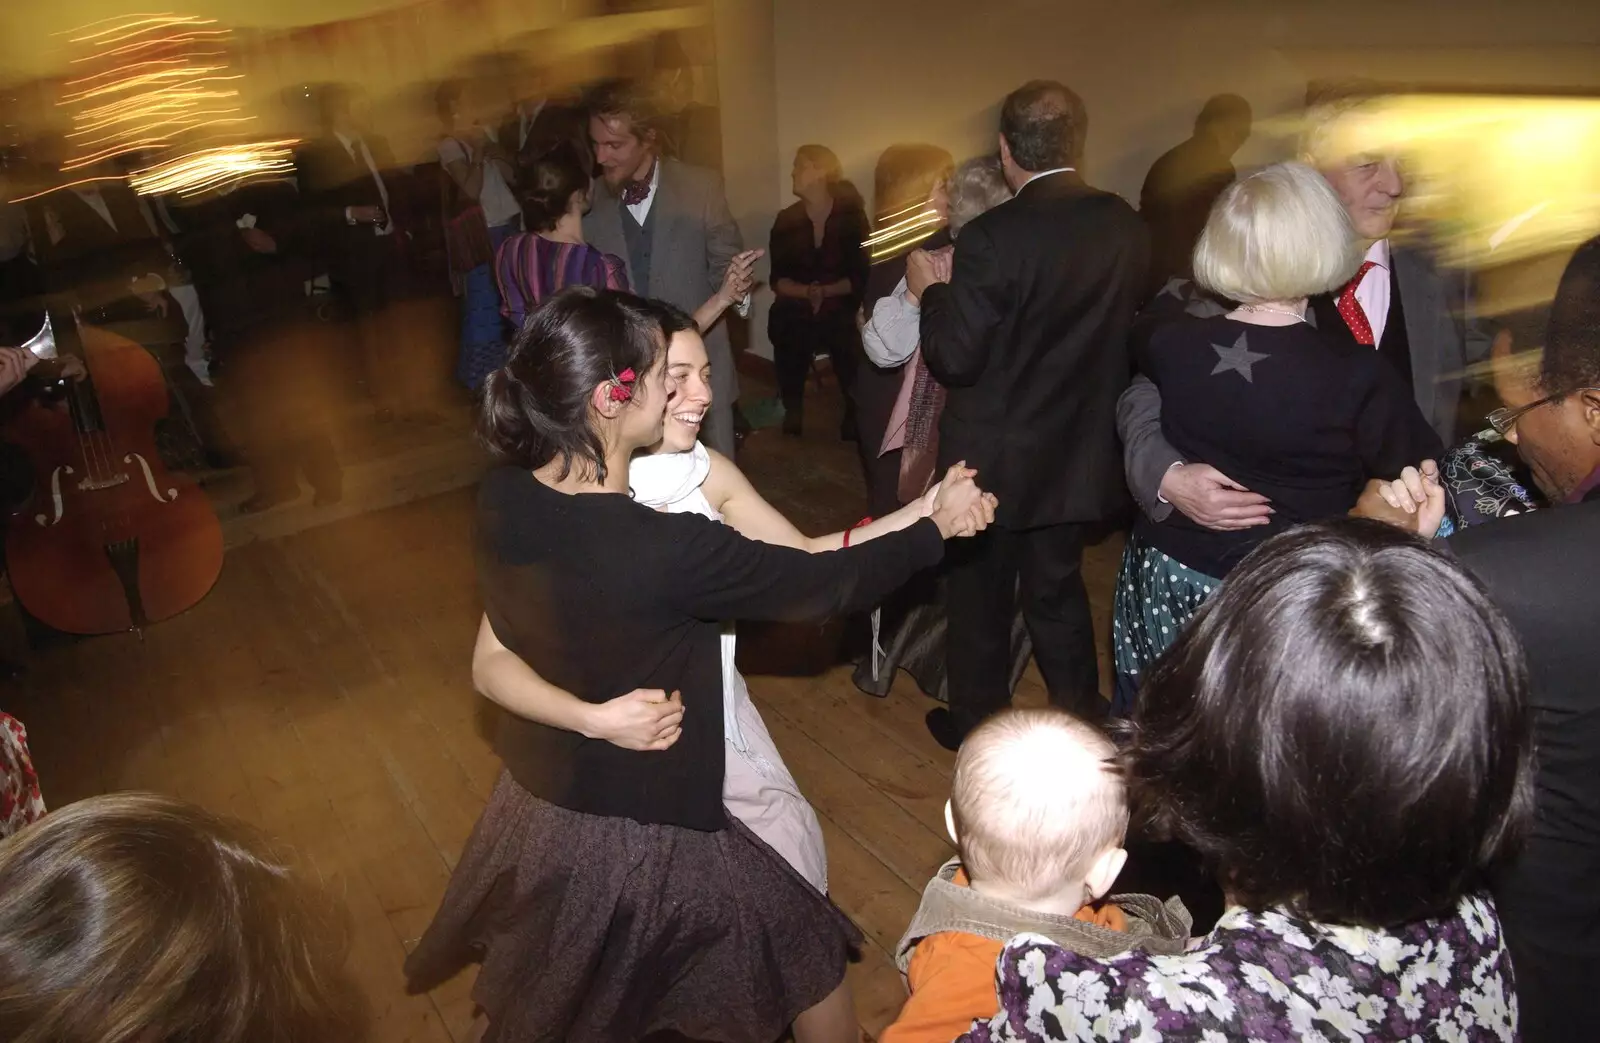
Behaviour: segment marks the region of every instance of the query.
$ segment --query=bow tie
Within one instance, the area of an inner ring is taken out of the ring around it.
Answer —
[[[651,189],[651,179],[654,173],[654,166],[649,175],[642,179],[627,182],[624,187],[622,197],[623,205],[632,206],[642,203],[649,197]]]

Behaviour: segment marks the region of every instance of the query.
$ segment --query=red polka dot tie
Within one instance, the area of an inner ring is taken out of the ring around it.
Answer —
[[[1337,300],[1337,310],[1349,327],[1357,343],[1371,347],[1375,342],[1369,320],[1356,296],[1356,291],[1363,278],[1372,268],[1376,267],[1376,262],[1368,260],[1362,263],[1358,271],[1341,292]]]

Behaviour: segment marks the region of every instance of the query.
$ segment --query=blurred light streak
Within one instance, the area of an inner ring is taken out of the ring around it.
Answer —
[[[294,172],[293,146],[298,143],[296,138],[204,149],[131,174],[129,182],[138,193],[149,195],[175,194],[189,196],[254,179],[286,177]]]
[[[1550,95],[1410,93],[1384,96],[1362,107],[1356,119],[1340,120],[1332,138],[1340,155],[1383,154],[1400,156],[1408,191],[1402,205],[1405,224],[1424,228],[1445,264],[1476,269],[1505,267],[1566,250],[1600,232],[1600,98]]]
[[[119,43],[159,29],[180,26],[199,26],[216,24],[216,19],[202,19],[191,16],[182,16],[168,13],[145,16],[133,16],[133,20],[120,25],[83,36],[69,38],[70,43],[89,43],[117,33],[126,34],[105,39],[103,43]]]
[[[87,56],[71,59],[69,64],[76,64],[103,58],[115,57],[120,54],[153,47],[172,46],[206,37],[225,37],[230,35],[230,30],[207,30],[176,34],[166,37],[129,44],[107,51]]]
[[[167,13],[143,13],[105,20],[72,31],[71,42],[86,45],[92,53],[74,60],[74,64],[90,63],[84,74],[66,82],[59,105],[72,110],[73,129],[64,136],[73,146],[60,168],[63,173],[81,170],[134,153],[146,153],[178,147],[181,139],[200,130],[245,122],[252,117],[239,115],[239,91],[230,85],[244,77],[229,74],[225,54],[215,46],[229,36],[227,29],[205,30],[196,27],[215,25],[214,20]]]
[[[56,186],[27,195],[10,199],[6,201],[15,204],[35,200],[59,191],[63,191],[89,184],[100,182],[123,181],[123,177],[114,175],[85,178],[73,181],[63,185]]]
[[[943,218],[925,201],[886,215],[882,218],[879,228],[863,244],[869,251],[871,260],[875,262],[904,250],[926,239],[942,224]]]

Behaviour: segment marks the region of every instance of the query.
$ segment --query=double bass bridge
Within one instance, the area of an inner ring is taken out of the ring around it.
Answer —
[[[92,477],[86,478],[78,483],[77,488],[81,491],[93,491],[116,487],[129,481],[129,476],[123,471],[110,476],[97,478]]]

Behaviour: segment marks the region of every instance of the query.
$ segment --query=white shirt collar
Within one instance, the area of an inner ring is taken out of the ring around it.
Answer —
[[[1062,172],[1075,172],[1075,168],[1070,166],[1065,166],[1035,173],[1031,175],[1018,190],[1038,179]]]
[[[350,136],[338,131],[334,131],[335,136],[350,155],[352,159],[356,158],[356,143],[360,140],[359,136]]]
[[[1366,253],[1364,260],[1373,262],[1377,266],[1389,270],[1390,264],[1391,250],[1389,240],[1385,238],[1373,242]]]

